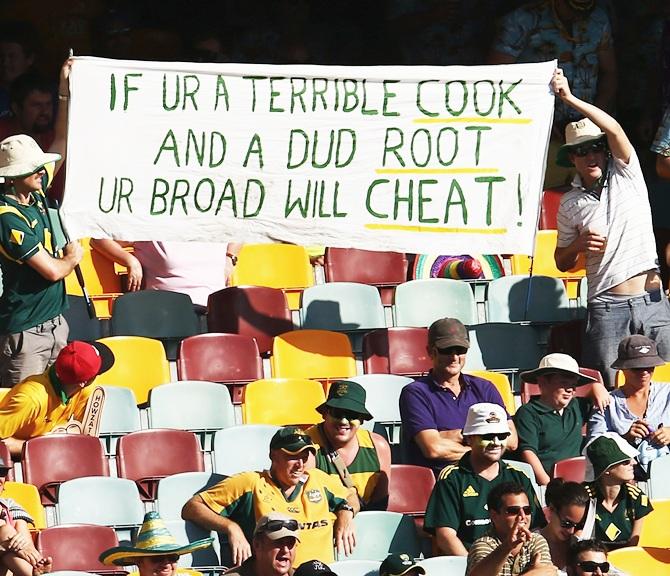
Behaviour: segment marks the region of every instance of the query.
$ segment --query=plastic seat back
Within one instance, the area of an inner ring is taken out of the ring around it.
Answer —
[[[427,576],[442,576],[447,574],[450,576],[465,576],[467,565],[467,556],[434,556],[436,557],[420,559],[419,563],[425,570]]]
[[[260,424],[245,424],[224,429],[216,432],[214,439],[214,471],[218,474],[229,476],[246,471],[258,471],[270,468],[269,450],[270,440],[280,427],[276,425]]]
[[[535,274],[531,277],[525,276],[506,276],[494,279],[489,284],[487,292],[487,319],[491,322],[542,322],[549,323],[566,321],[570,319],[570,307],[564,285],[560,279],[547,276],[540,276]]]
[[[281,289],[264,286],[232,286],[210,294],[208,301],[207,323],[209,332],[218,332],[242,335],[255,338],[261,355],[270,352],[273,338],[278,335],[294,329],[291,313],[287,303],[286,297]]]
[[[116,454],[116,443],[119,437],[130,432],[141,430],[140,412],[137,406],[137,400],[133,391],[129,388],[118,386],[103,386],[105,393],[105,400],[101,416],[100,427],[98,436],[105,442],[107,455],[112,455]]]
[[[235,286],[248,285],[266,286],[282,289],[286,295],[288,305],[291,310],[299,309],[301,291],[314,284],[314,275],[307,250],[302,246],[283,244],[244,244],[238,255],[238,262],[234,269],[230,283]]]
[[[435,478],[431,469],[425,467],[405,464],[392,464],[389,488],[389,496],[388,511],[397,512],[413,516],[424,517],[427,504],[435,483]]]
[[[363,336],[363,365],[365,373],[384,373],[408,376],[419,376],[432,369],[432,361],[427,350],[427,340],[428,330],[424,327],[393,327],[369,332]]]
[[[504,373],[481,370],[468,371],[466,373],[488,380],[493,384],[500,394],[503,400],[507,412],[511,415],[515,414],[516,406],[514,396],[509,378]]]
[[[381,561],[392,553],[405,553],[412,557],[418,557],[421,552],[420,545],[414,523],[411,517],[399,513],[386,511],[365,511],[358,514],[354,520],[356,533],[366,535],[357,541],[357,545],[351,555],[346,558],[350,560],[376,560]]]
[[[44,436],[32,438],[24,443],[22,451],[21,463],[25,482],[37,486],[44,505],[52,505],[58,502],[59,487],[63,482],[76,478],[90,476],[105,476],[109,474],[108,464],[106,459],[103,445],[99,438],[92,436],[72,434],[52,434]]]
[[[326,282],[354,282],[372,285],[379,288],[382,301],[385,306],[391,306],[393,299],[393,287],[406,281],[408,264],[405,253],[372,251],[350,248],[327,248],[325,253],[324,270]]]
[[[46,513],[41,501],[37,487],[32,484],[23,483],[10,481],[6,481],[2,492],[0,498],[11,498],[20,504],[34,520],[34,529],[37,531],[46,527]]]
[[[507,323],[494,323],[490,322],[469,327],[470,348],[467,357],[467,366],[469,370],[487,370],[517,372],[536,367],[545,353],[540,341],[540,334],[534,326],[521,324]]]
[[[162,344],[158,340],[136,336],[116,336],[102,339],[100,341],[110,347],[115,357],[115,362],[111,369],[96,378],[96,384],[108,386],[122,386],[130,388],[134,393],[139,405],[145,404],[148,400],[149,391],[156,386],[171,381],[169,364]]]
[[[586,458],[583,456],[569,458],[560,460],[555,463],[553,468],[552,477],[556,478],[560,477],[567,481],[580,482],[578,483],[584,482],[585,478],[586,462]]]
[[[163,343],[169,360],[175,360],[177,356],[178,344],[184,338],[198,333],[198,321],[193,308],[193,303],[188,295],[176,292],[157,290],[143,290],[135,292],[129,292],[117,298],[114,304],[111,321],[111,336],[139,336],[158,339]]]
[[[379,292],[375,287],[364,284],[349,282],[333,282],[312,286],[303,291],[301,303],[301,327],[305,329],[317,329],[339,331],[345,331],[367,330],[386,327],[384,311]]]
[[[612,566],[631,576],[661,575],[667,574],[670,569],[670,549],[646,548],[637,546],[635,547],[626,547],[611,551],[608,555],[608,560]]]
[[[670,482],[667,481],[670,477],[670,455],[666,455],[650,462],[649,475],[649,479],[647,482],[647,489],[649,498],[656,500],[666,499],[670,499]]]
[[[466,325],[475,324],[478,320],[478,316],[473,292],[468,283],[458,280],[439,278],[412,280],[399,285],[395,290],[395,326],[404,326],[427,327],[436,320],[446,317],[457,318]]]
[[[36,547],[42,555],[52,557],[53,563],[53,570],[72,570],[88,572],[121,573],[127,573],[122,567],[112,566],[107,566],[101,563],[98,558],[102,551],[119,545],[117,535],[112,527],[89,524],[74,524],[72,525],[53,526],[40,531],[36,538]]]
[[[174,474],[182,472],[199,472],[204,471],[204,465],[203,456],[197,436],[193,433],[188,431],[167,429],[152,429],[130,433],[120,438],[117,445],[117,471],[119,477],[131,479],[137,483],[142,499],[146,501],[154,500],[156,496],[156,487],[159,479]]]
[[[242,411],[243,420],[244,424],[271,424],[279,426],[290,425],[305,425],[314,424],[323,420],[321,416],[315,409],[326,400],[322,384],[315,380],[311,380],[295,378],[272,378],[255,381],[247,385]]]
[[[157,510],[164,521],[181,520],[181,510],[186,501],[190,499],[193,495],[209,488],[213,486],[225,478],[223,475],[206,472],[185,472],[167,476],[159,480],[157,489],[156,504]]]
[[[532,485],[534,489],[539,502],[544,504],[544,491],[541,486],[537,482],[536,477],[534,471],[532,467],[529,463],[522,461],[513,460],[509,460],[505,459],[504,462],[516,469],[526,474],[530,480]]]
[[[67,295],[68,307],[62,312],[68,324],[69,330],[68,337],[68,341],[72,341],[77,340],[89,342],[99,339],[107,335],[99,318],[89,318],[88,311],[85,300],[83,296]]]
[[[67,481],[62,484],[59,496],[58,512],[59,524],[95,524],[117,528],[137,527],[142,524],[144,513],[144,506],[140,498],[136,484],[131,480],[123,478],[109,477],[84,477]]]
[[[356,365],[350,341],[345,334],[322,330],[296,330],[277,336],[274,340],[271,361],[272,376],[276,378],[311,378],[326,380],[345,378],[356,374]]]
[[[178,543],[183,545],[215,535],[215,534],[191,522],[181,520],[181,519],[165,521],[166,527]],[[195,551],[189,554],[180,555],[178,565],[180,567],[205,567],[220,566],[221,562],[214,547],[211,546],[204,549]]]
[[[645,517],[642,527],[642,531],[640,535],[639,545],[646,548],[647,547],[670,549],[670,532],[667,528],[668,517],[670,519],[670,499],[665,499],[661,500],[655,499],[652,501],[653,511]]]
[[[231,398],[234,404],[241,404],[243,392],[246,383],[264,377],[262,360],[255,340],[250,336],[235,334],[211,333],[197,335],[184,339],[181,343],[177,359],[177,372],[179,380],[198,380],[225,383],[230,391]]]
[[[557,214],[561,199],[566,191],[570,190],[570,186],[561,186],[544,190],[541,203],[541,209],[539,227],[540,230],[557,230]]]
[[[329,564],[329,566],[333,572],[339,576],[378,576],[381,561],[365,560],[342,560]]]

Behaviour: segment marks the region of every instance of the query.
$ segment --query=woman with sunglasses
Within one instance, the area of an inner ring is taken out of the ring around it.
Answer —
[[[637,546],[642,529],[644,519],[653,509],[646,494],[634,482],[634,459],[638,452],[616,433],[607,433],[596,438],[587,444],[584,450],[586,458],[585,487],[591,499],[596,499],[596,510],[595,537],[599,540],[610,550],[626,546]]]
[[[670,427],[663,425],[670,422],[670,387],[663,383],[652,383],[654,368],[666,363],[658,354],[656,342],[642,335],[635,335],[624,338],[619,344],[617,358],[611,367],[623,371],[624,384],[611,393],[612,401],[604,411],[592,413],[588,425],[588,434],[590,439],[608,432],[616,432],[632,445],[638,447],[644,439],[653,447],[660,449],[670,444]]]
[[[548,543],[553,564],[565,574],[569,549],[575,537],[580,535],[590,500],[587,492],[581,484],[574,482],[564,482],[560,477],[550,481],[547,487],[545,497],[548,508],[548,524],[540,532]]]

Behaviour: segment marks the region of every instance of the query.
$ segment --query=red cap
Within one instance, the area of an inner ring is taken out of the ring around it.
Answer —
[[[55,362],[56,375],[63,384],[78,384],[89,381],[110,368],[114,362],[114,356],[110,349],[100,342],[88,343],[80,341],[73,341],[61,350]]]

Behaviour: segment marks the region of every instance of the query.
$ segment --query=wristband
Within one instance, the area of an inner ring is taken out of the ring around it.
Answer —
[[[233,265],[234,266],[236,266],[238,260],[237,256],[229,252],[227,252],[226,255],[226,257],[230,258]]]
[[[59,93],[58,96],[58,98],[60,101],[64,101],[69,100],[69,95],[63,95]]]

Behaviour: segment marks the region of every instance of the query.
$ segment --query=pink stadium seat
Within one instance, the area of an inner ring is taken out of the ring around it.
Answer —
[[[375,330],[366,334],[363,339],[363,365],[365,373],[386,373],[407,376],[419,376],[432,368],[432,361],[427,351],[427,328],[413,327],[393,327]]]
[[[549,229],[553,230],[557,230],[557,214],[561,199],[564,193],[570,189],[569,185],[544,190],[541,206],[541,210],[539,226],[540,231]]]
[[[585,476],[586,458],[583,456],[576,456],[578,457],[569,458],[557,461],[554,465],[552,476],[554,478],[562,478],[566,481],[571,481],[580,483],[585,481]]]

